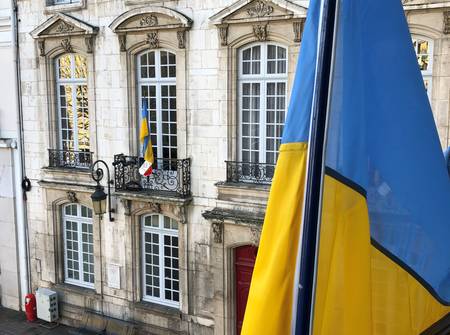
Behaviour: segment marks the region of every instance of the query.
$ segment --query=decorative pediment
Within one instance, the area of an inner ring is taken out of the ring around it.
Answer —
[[[303,29],[304,21],[306,17],[307,8],[301,6],[286,0],[240,0],[210,17],[210,22],[216,25],[219,30],[219,36],[222,46],[226,46],[228,43],[229,27],[233,25],[241,25],[245,24],[251,26],[256,39],[262,41],[266,39],[268,35],[268,25],[272,22],[284,22],[291,21],[293,25],[294,42],[300,42]]]
[[[239,0],[228,7],[222,10],[211,17],[210,20],[213,24],[217,25],[241,23],[246,23],[264,21],[269,21],[290,19],[299,18],[305,18],[307,9],[306,8],[286,0]]]
[[[40,56],[45,56],[49,44],[60,47],[67,52],[73,52],[72,39],[77,40],[84,39],[83,47],[87,53],[92,53],[94,38],[98,31],[98,27],[93,26],[71,16],[62,13],[58,13],[49,19],[36,28],[30,33],[33,38],[37,40]],[[46,40],[50,40],[47,43]]]
[[[98,31],[98,27],[93,26],[73,17],[62,13],[58,13],[40,25],[31,32],[31,36],[35,39],[57,38],[64,37],[72,36],[89,35],[95,35]]]
[[[126,12],[117,17],[109,26],[114,33],[118,34],[121,51],[127,51],[127,45],[126,34],[146,34],[148,42],[151,48],[159,48],[159,31],[167,31],[174,30],[178,41],[178,45],[181,49],[185,48],[185,31],[191,27],[192,21],[184,15],[174,10],[165,7],[153,6],[145,6],[147,7],[136,8]]]

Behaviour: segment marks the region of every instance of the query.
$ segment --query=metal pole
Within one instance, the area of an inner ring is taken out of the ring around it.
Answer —
[[[314,93],[311,114],[311,126],[310,131],[308,161],[302,232],[299,261],[299,282],[296,319],[294,333],[298,335],[312,334],[313,317],[315,274],[318,240],[317,239],[320,227],[319,222],[320,218],[324,164],[324,154],[331,72],[333,59],[333,50],[337,0],[322,0],[321,17],[319,28],[318,50]]]

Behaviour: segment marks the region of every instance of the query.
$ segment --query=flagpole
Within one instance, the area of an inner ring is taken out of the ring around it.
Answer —
[[[329,103],[329,94],[331,82],[331,72],[332,68],[337,4],[337,0],[322,0],[321,9],[321,16],[318,33],[318,44],[315,85],[311,113],[311,126],[310,130],[307,175],[303,213],[302,234],[297,267],[298,271],[298,283],[297,310],[293,333],[297,335],[306,335],[312,333],[316,264],[321,207],[324,166],[324,155],[328,107]]]

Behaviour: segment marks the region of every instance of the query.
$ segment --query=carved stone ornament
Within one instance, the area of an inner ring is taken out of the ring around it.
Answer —
[[[182,224],[186,224],[187,222],[186,208],[185,206],[173,205],[169,205],[168,209],[174,217],[176,217],[178,221]]]
[[[72,191],[68,191],[67,193],[67,197],[70,202],[73,203],[78,203],[78,200],[76,196],[76,193]]]
[[[94,37],[92,36],[87,36],[89,37],[85,37],[85,43],[87,51],[87,53],[92,53],[93,51],[93,47]]]
[[[219,221],[213,221],[211,225],[212,227],[213,239],[215,243],[222,243],[223,239],[222,237],[223,235],[223,222]]]
[[[148,33],[147,36],[148,37],[147,40],[150,49],[155,49],[159,48],[159,38],[157,30],[152,32]]]
[[[69,53],[73,52],[73,48],[71,44],[70,39],[66,38],[67,39],[62,39],[61,44],[61,46],[64,50],[65,51]]]
[[[125,52],[127,51],[126,44],[126,35],[124,34],[119,34],[118,37],[120,46],[120,50],[121,52]]]
[[[124,215],[126,216],[130,216],[131,214],[131,200],[127,199],[120,199],[121,202],[124,207]]]
[[[251,234],[251,236],[250,241],[252,245],[257,246],[259,245],[260,238],[261,232],[259,229],[255,228],[251,228],[250,232]]]
[[[38,46],[40,54],[40,56],[45,56],[45,40],[41,39],[43,40],[38,40]]]
[[[63,21],[62,21],[57,25],[56,30],[57,33],[65,34],[69,33],[73,31],[75,27]]]
[[[178,47],[178,48],[183,49],[185,49],[186,38],[185,37],[186,35],[185,30],[179,30],[178,32],[177,30]]]
[[[302,20],[300,21],[294,21],[293,24],[294,38],[294,42],[297,43],[301,42],[302,35],[304,27],[304,21]]]
[[[450,34],[450,10],[444,12],[444,34]]]
[[[267,4],[266,1],[256,1],[253,6],[249,7],[247,10],[247,14],[251,17],[259,17],[268,16],[272,14],[274,10],[274,7]]]
[[[228,25],[221,25],[223,26],[219,26],[219,36],[221,43],[222,46],[227,46],[228,42],[227,40],[228,38]]]
[[[143,16],[140,21],[140,26],[143,27],[152,27],[158,25],[158,18],[154,15],[145,15],[147,16]]]
[[[253,32],[258,41],[266,41],[267,39],[267,24],[257,24],[253,26]]]
[[[161,208],[160,204],[151,202],[147,204],[147,208],[149,208],[151,212],[156,213],[161,213]]]

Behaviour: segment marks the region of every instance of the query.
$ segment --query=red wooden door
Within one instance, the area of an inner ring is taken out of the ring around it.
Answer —
[[[237,334],[240,334],[243,322],[245,310],[247,302],[251,280],[257,252],[257,248],[253,246],[243,246],[234,249],[235,263],[235,271],[236,303],[236,320]]]

